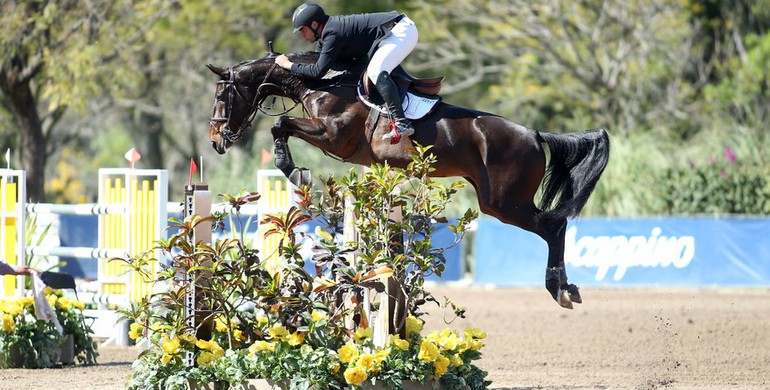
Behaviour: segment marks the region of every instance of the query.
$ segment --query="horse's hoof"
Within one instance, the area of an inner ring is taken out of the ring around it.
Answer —
[[[568,309],[573,309],[573,302],[570,298],[570,296],[568,290],[565,290],[559,289],[558,294],[558,302],[561,307]]]
[[[288,178],[291,183],[295,186],[299,188],[305,186],[312,187],[312,176],[311,171],[305,168],[295,168],[290,174]]]
[[[575,303],[581,304],[582,302],[582,298],[580,294],[578,286],[577,286],[573,284],[569,284],[568,287],[567,291],[572,302]]]

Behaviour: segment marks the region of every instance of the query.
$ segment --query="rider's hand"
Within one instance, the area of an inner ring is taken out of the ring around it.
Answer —
[[[275,59],[275,63],[282,68],[290,71],[293,63],[289,60],[287,56],[283,54],[281,54]]]
[[[40,272],[35,269],[34,268],[22,265],[19,265],[14,267],[17,275],[30,275],[32,271],[34,271],[39,273]]]

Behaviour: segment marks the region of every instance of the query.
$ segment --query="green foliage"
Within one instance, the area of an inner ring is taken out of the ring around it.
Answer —
[[[725,152],[725,158],[716,161],[700,162],[691,162],[687,165],[680,164],[669,167],[662,175],[666,186],[662,198],[666,206],[665,211],[669,214],[681,215],[714,214],[718,215],[731,214],[765,215],[770,213],[770,167],[751,161],[741,162],[737,160],[729,147]]]
[[[192,241],[194,229],[208,223],[218,227],[225,215],[203,218],[196,216],[173,222],[174,236],[156,245],[169,260],[153,281],[149,272],[152,252],[123,261],[150,281],[166,283],[166,288],[120,312],[132,320],[130,337],[149,340],[150,346],[135,363],[130,388],[185,388],[188,380],[233,385],[252,377],[278,381],[293,389],[359,387],[366,381],[398,386],[401,380],[439,381],[449,388],[486,389],[485,372],[473,366],[471,361],[479,359],[485,333],[471,327],[462,334],[447,329],[421,336],[420,306],[435,299],[423,288],[424,276],[443,271],[443,252],[430,246],[431,224],[444,221],[441,214],[456,188],[446,188],[427,177],[435,160],[426,148],[418,147],[407,170],[378,165],[360,179],[354,174],[326,181],[324,189],[315,195],[308,187],[299,191],[301,207],[264,218],[260,223],[270,225],[264,235],[279,238],[278,251],[260,256],[235,236],[210,244]],[[407,310],[395,315],[403,318],[397,331],[406,338],[393,335],[376,346],[369,314],[379,310],[368,295],[384,291],[388,277],[398,282],[398,290],[407,292]],[[301,241],[294,230],[313,216],[317,216],[328,225],[317,230],[314,245],[315,274],[307,271],[300,253]],[[354,208],[361,239],[342,243],[337,235],[344,222],[345,198],[349,193],[359,197]],[[189,328],[184,309],[193,284],[196,291],[196,328]],[[247,193],[225,197],[236,213],[242,205],[259,200],[259,194]],[[475,214],[471,212],[450,227],[460,238]],[[404,221],[388,221],[388,209],[402,208]],[[181,360],[191,353],[196,367],[186,367]],[[395,230],[402,231],[404,240],[396,239]]]

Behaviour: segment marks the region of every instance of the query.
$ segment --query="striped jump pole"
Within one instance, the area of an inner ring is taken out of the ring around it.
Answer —
[[[185,219],[198,215],[205,218],[211,215],[212,203],[211,193],[206,184],[200,183],[185,186],[184,197],[185,195],[183,215]],[[198,336],[195,331],[198,327],[196,316],[197,311],[195,275],[185,272],[180,276],[184,279],[186,288],[185,299],[185,312],[186,324],[192,335]],[[197,243],[202,242],[208,244],[212,244],[212,238],[211,223],[201,223],[196,226],[193,231],[193,242]],[[187,366],[191,367],[195,365],[194,353],[190,351],[186,351],[182,362]],[[200,278],[202,282],[206,278]]]
[[[0,258],[12,265],[26,265],[24,248],[26,212],[23,203],[26,196],[26,181],[25,170],[0,169]],[[5,275],[0,277],[0,296],[22,296],[24,288],[24,276]]]

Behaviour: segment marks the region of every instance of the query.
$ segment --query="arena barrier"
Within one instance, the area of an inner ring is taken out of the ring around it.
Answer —
[[[122,306],[149,294],[152,285],[143,281],[138,274],[131,273],[122,262],[110,261],[110,258],[137,255],[151,249],[154,241],[165,236],[165,229],[167,221],[167,170],[113,169],[99,169],[99,188],[98,203],[77,205],[26,204],[26,180],[24,170],[0,170],[2,178],[2,207],[0,217],[3,256],[9,264],[28,264],[32,256],[59,256],[97,259],[99,292],[93,295],[92,300],[102,306],[115,305]],[[26,245],[25,221],[28,214],[45,214],[98,215],[98,247],[61,247],[45,248]],[[1,293],[6,296],[23,294],[23,278],[6,276],[2,280]],[[156,272],[152,263],[152,275]]]

